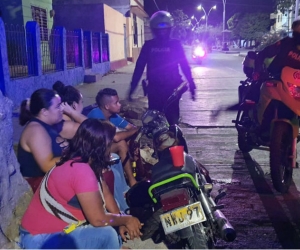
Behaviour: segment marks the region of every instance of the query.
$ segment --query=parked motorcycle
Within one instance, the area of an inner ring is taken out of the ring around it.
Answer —
[[[141,239],[144,240],[152,238],[155,243],[159,243],[162,241],[170,248],[187,248],[194,249],[213,248],[216,242],[216,239],[220,238],[228,242],[233,241],[236,236],[235,230],[220,209],[224,207],[223,205],[217,205],[219,200],[227,194],[221,189],[214,200],[211,195],[213,185],[206,168],[188,154],[188,148],[183,134],[179,126],[169,126],[164,113],[154,110],[148,110],[142,117],[143,126],[135,141],[139,141],[143,134],[152,139],[154,148],[158,158],[158,162],[152,167],[152,176],[150,180],[140,182],[130,189],[126,196],[131,214],[138,217],[144,224]],[[184,152],[184,163],[178,167],[174,166],[170,150],[175,145],[183,146]],[[187,88],[187,83],[184,83],[178,87],[167,101],[167,105],[181,96],[182,92]]]
[[[296,145],[298,141],[299,135],[300,96],[300,70],[295,69],[288,67],[284,67],[281,74],[281,81],[271,77],[267,80],[263,81],[260,87],[260,93],[258,102],[250,98],[246,97],[239,108],[236,119],[232,121],[235,125],[238,132],[238,145],[241,151],[248,152],[255,148],[260,149],[265,149],[270,151],[270,164],[271,176],[274,188],[279,192],[283,193],[287,192],[291,183],[293,170],[296,166]]]

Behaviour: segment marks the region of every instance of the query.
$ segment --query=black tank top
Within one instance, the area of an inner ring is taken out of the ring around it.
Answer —
[[[25,177],[37,177],[44,176],[45,173],[43,172],[35,160],[33,154],[24,150],[19,141],[17,156],[20,167],[21,174]],[[59,145],[63,142],[57,142],[57,137],[61,138],[59,134],[61,132],[63,124],[64,121],[61,122],[52,126],[45,123],[38,119],[34,118],[33,118],[27,123],[34,122],[32,121],[37,122],[43,126],[49,135],[51,139],[52,148],[52,152],[54,157],[58,157],[62,155],[62,150],[64,149]]]

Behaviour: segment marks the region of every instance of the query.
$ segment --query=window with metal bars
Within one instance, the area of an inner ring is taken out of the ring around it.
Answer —
[[[47,19],[47,13],[46,9],[40,8],[41,7],[31,6],[32,16],[33,20],[37,22],[39,24],[40,30],[40,35],[41,41],[48,41],[48,36]]]

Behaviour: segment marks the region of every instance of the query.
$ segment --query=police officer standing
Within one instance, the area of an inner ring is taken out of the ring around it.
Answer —
[[[195,101],[195,89],[196,87],[192,77],[191,70],[186,58],[183,48],[180,41],[170,38],[171,30],[174,24],[173,18],[169,12],[163,11],[159,11],[154,13],[150,19],[150,27],[154,36],[154,39],[145,42],[139,55],[133,75],[129,92],[128,99],[131,100],[132,95],[136,88],[142,76],[145,67],[147,64],[147,73],[148,87],[147,85],[148,103],[149,109],[162,110],[168,98],[172,93],[183,81],[179,71],[179,65],[189,84],[189,89],[191,94],[191,98]],[[174,124],[178,124],[179,116],[179,98],[170,105],[165,112],[166,116],[170,125]]]

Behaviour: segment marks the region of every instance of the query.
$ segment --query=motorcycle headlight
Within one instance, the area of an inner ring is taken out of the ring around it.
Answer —
[[[289,93],[290,93],[292,97],[299,99],[300,99],[300,86],[298,86],[288,82],[287,85],[288,85]]]
[[[205,54],[205,52],[203,48],[201,47],[196,47],[194,50],[194,55],[201,57],[203,57]]]

